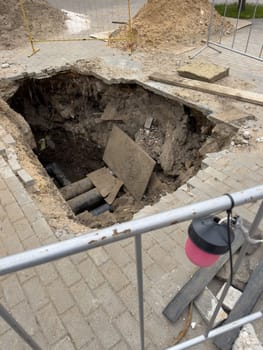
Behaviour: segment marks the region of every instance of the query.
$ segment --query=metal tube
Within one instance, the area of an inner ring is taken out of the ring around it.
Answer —
[[[221,44],[214,42],[209,42],[209,44],[220,47],[221,48],[235,52],[244,56],[248,57],[261,61],[263,61],[263,58],[261,57],[263,50],[263,44],[261,50],[261,51],[259,56],[256,56],[249,54],[237,49],[231,48],[222,44]],[[211,46],[208,47],[212,48]]]
[[[209,322],[206,335],[207,335],[212,328],[213,328],[214,322],[219,311],[227,294],[228,290],[231,286],[231,282],[230,278],[229,278],[224,288],[220,298],[217,304],[213,314]],[[263,202],[261,202],[261,203],[249,231],[249,236],[252,237],[254,236],[263,217]],[[238,269],[247,251],[248,245],[249,247],[249,243],[247,240],[242,247],[237,259],[237,260],[233,268],[233,277],[238,270]]]
[[[204,342],[215,337],[224,333],[240,327],[246,324],[254,321],[258,319],[263,318],[263,314],[262,310],[257,312],[239,319],[228,324],[217,328],[209,332],[207,337],[203,335],[193,338],[189,340],[167,349],[165,350],[181,350],[189,348],[193,346]]]
[[[137,235],[136,237],[135,235],[135,241],[136,261],[137,278],[138,294],[138,302],[139,310],[140,330],[141,350],[144,350],[144,320],[144,310],[143,289],[143,285],[142,256],[142,244],[141,235]]]
[[[13,317],[4,307],[1,303],[0,306],[0,317],[1,317],[5,320],[7,324],[9,324],[18,335],[34,350],[41,350],[41,348],[34,340],[24,329]]]
[[[246,45],[245,50],[246,53],[248,48],[248,47],[252,31],[255,18],[257,9],[259,2],[259,0],[257,0],[256,4],[255,5],[254,11],[253,12],[252,23],[250,27],[248,36]]]
[[[5,274],[59,259],[60,258],[78,253],[130,237],[172,225],[195,218],[206,216],[216,212],[220,212],[231,208],[231,202],[228,196],[224,195],[219,197],[185,206],[185,207],[175,209],[147,217],[119,224],[71,239],[51,244],[13,255],[5,257],[0,259],[0,276]],[[236,206],[263,199],[263,184],[259,186],[231,194]]]

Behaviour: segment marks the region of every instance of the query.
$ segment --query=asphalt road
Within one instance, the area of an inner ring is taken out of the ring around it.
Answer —
[[[71,0],[48,0],[49,3],[55,7],[62,9],[79,13],[83,13],[87,14],[89,11],[102,10],[106,10],[111,11],[115,9],[115,8],[119,10],[123,9],[127,9],[128,0]],[[131,4],[132,16],[142,7],[146,0],[131,0]]]

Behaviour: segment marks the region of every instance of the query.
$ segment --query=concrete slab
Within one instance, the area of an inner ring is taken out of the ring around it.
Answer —
[[[104,161],[115,174],[121,179],[128,190],[134,197],[137,201],[141,199],[146,189],[155,165],[155,161],[125,133],[121,129],[116,126],[114,126],[110,135],[103,158]]]
[[[119,191],[123,184],[123,182],[117,178],[113,176],[108,168],[104,167],[104,168],[99,169],[87,175],[90,180],[94,185],[100,194],[104,197],[105,201],[109,204],[112,204],[116,197]]]
[[[236,303],[242,294],[242,292],[235,288],[231,286],[230,287],[225,298],[223,302],[223,306],[228,310],[232,310],[234,307]],[[219,300],[225,287],[226,283],[225,283],[219,291],[216,296],[218,300]]]
[[[225,77],[229,75],[229,68],[222,67],[218,65],[211,63],[201,62],[197,61],[189,64],[187,64],[179,68],[177,71],[180,76],[187,78],[194,79],[202,81],[210,82],[214,82]]]

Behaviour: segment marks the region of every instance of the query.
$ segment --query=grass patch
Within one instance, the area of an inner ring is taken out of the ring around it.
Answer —
[[[241,19],[249,19],[253,18],[254,13],[255,9],[255,4],[246,4],[246,7],[244,11],[241,11],[240,16]],[[238,14],[238,7],[237,3],[232,3],[227,6],[226,17],[230,17],[237,18]],[[219,14],[223,16],[224,14],[225,8],[225,4],[217,4],[216,3],[215,8]],[[263,18],[263,5],[258,5],[257,8],[255,18]]]

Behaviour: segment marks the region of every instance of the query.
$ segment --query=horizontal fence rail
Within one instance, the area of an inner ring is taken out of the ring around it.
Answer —
[[[216,212],[220,212],[231,208],[231,199],[226,195],[186,206],[143,218],[119,224],[71,239],[64,241],[44,246],[24,252],[9,256],[0,259],[0,275],[2,275],[45,263],[101,246],[151,231],[177,224],[181,222],[209,215]],[[263,185],[252,188],[231,194],[236,207],[251,202],[256,201],[263,198]]]

